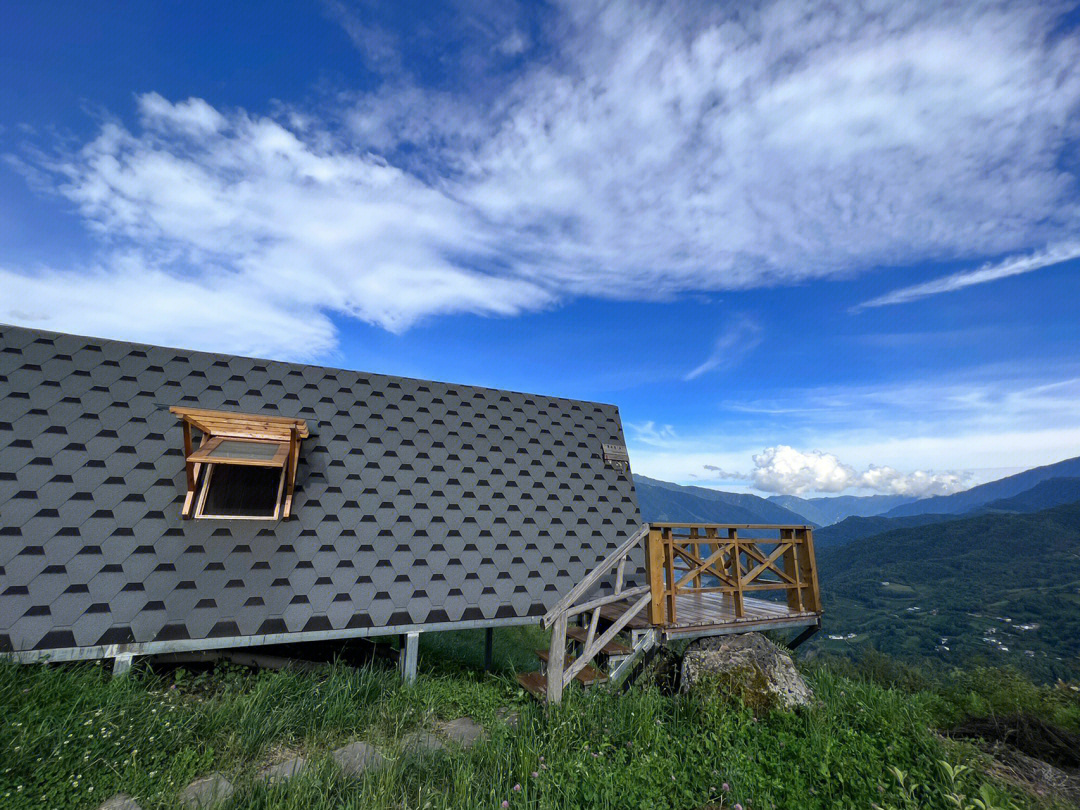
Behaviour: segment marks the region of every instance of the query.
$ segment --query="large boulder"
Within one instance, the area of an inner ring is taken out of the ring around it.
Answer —
[[[681,690],[685,692],[705,688],[719,688],[740,698],[753,708],[762,710],[777,707],[787,709],[808,705],[812,699],[812,692],[795,667],[790,655],[758,633],[700,638],[688,646],[683,656]]]

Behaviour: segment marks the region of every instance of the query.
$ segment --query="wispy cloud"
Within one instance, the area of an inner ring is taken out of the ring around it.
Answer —
[[[734,317],[719,335],[708,358],[685,375],[683,379],[688,381],[714,370],[732,367],[740,361],[762,341],[762,330],[759,324],[745,315]]]
[[[1080,136],[1080,36],[1060,29],[1060,10],[1052,4],[882,4],[878,7],[780,0],[747,10],[693,3],[566,4],[552,7],[542,58],[504,57],[493,44],[516,28],[513,17],[491,28],[489,55],[516,65],[481,92],[416,86],[396,40],[353,6],[327,0],[326,11],[350,33],[384,83],[371,93],[346,92],[312,108],[283,108],[271,117],[145,94],[138,127],[109,120],[89,143],[38,166],[101,238],[101,254],[83,267],[44,272],[22,267],[0,268],[0,319],[24,321],[28,312],[73,329],[89,328],[87,310],[52,294],[58,285],[96,297],[100,320],[127,337],[159,341],[178,327],[159,319],[129,323],[124,314],[135,296],[147,310],[165,312],[174,282],[210,297],[226,281],[264,304],[249,320],[262,352],[321,352],[334,343],[333,330],[275,339],[276,322],[328,324],[333,317],[354,317],[398,332],[429,316],[454,312],[511,315],[582,295],[642,300],[847,275],[884,264],[1004,254],[1062,241],[1080,225],[1076,180],[1063,151]],[[132,256],[151,278],[168,278],[171,284],[138,286]],[[217,348],[238,349],[237,336],[226,329]],[[718,368],[723,359],[710,357],[691,375]]]
[[[960,272],[923,283],[899,289],[857,305],[852,311],[858,311],[868,308],[906,303],[930,296],[954,291],[1030,272],[1080,258],[1080,242],[1070,242],[1028,255],[1015,257],[999,262],[986,264],[974,270]]]

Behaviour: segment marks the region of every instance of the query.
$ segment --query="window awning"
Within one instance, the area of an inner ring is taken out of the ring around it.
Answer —
[[[182,511],[183,518],[191,518],[201,468],[205,464],[242,465],[283,468],[285,499],[281,516],[287,519],[290,515],[301,439],[309,437],[306,421],[298,418],[251,414],[173,406],[169,410],[182,421],[187,485],[187,491]],[[202,435],[198,448],[193,446],[191,427],[198,429]]]

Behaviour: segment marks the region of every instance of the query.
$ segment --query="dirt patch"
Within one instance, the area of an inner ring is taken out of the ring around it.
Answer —
[[[1026,755],[1064,770],[1075,770],[1080,768],[1080,736],[1034,717],[1022,713],[1000,717],[970,718],[948,732],[955,739],[981,739],[991,743],[1000,742]]]
[[[1036,796],[1058,798],[1080,806],[1080,736],[1029,715],[1016,714],[1000,717],[970,718],[948,732],[951,738],[975,741],[992,759],[990,773]]]

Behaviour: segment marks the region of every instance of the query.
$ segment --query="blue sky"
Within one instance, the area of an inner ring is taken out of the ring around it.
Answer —
[[[615,402],[621,409],[635,471],[669,480],[763,493],[943,493],[1022,468],[1080,454],[1080,32],[1080,14],[1066,4],[976,3],[846,9],[811,4],[575,3],[140,3],[109,10],[73,2],[12,5],[0,31],[0,322]]]

